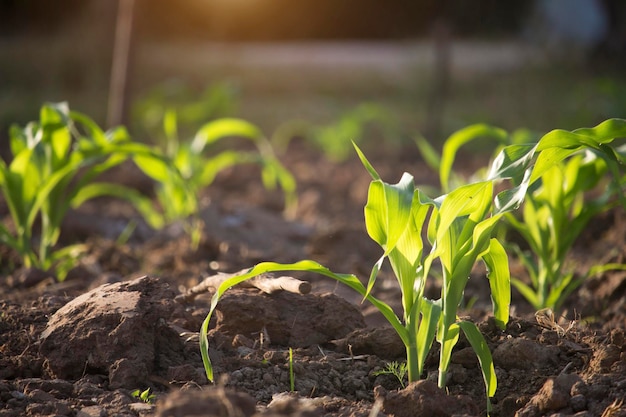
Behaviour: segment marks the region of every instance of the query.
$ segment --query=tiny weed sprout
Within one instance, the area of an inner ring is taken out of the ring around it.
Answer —
[[[406,363],[400,363],[396,361],[392,361],[387,364],[384,368],[378,371],[374,372],[374,376],[385,375],[392,375],[396,377],[400,384],[402,388],[405,388],[405,384],[404,380],[407,375],[407,367]]]
[[[318,273],[334,279],[354,289],[379,310],[399,335],[406,348],[407,359],[406,364],[409,383],[418,380],[423,373],[425,359],[435,339],[441,344],[439,366],[439,386],[444,388],[452,351],[462,330],[478,357],[485,384],[487,401],[495,394],[497,383],[491,354],[484,338],[474,323],[459,319],[457,313],[471,269],[479,258],[487,265],[495,319],[500,328],[504,329],[509,317],[510,289],[508,259],[503,247],[497,240],[491,237],[491,232],[505,211],[518,206],[519,202],[514,201],[518,194],[498,194],[499,210],[494,212],[493,181],[485,181],[460,187],[436,199],[431,199],[415,186],[412,176],[406,172],[397,184],[385,183],[355,144],[359,157],[372,178],[364,211],[368,235],[382,247],[383,254],[373,267],[366,286],[353,274],[338,274],[313,261],[306,260],[291,264],[281,264],[269,262],[258,264],[244,274],[230,278],[220,285],[213,297],[210,310],[201,328],[200,344],[207,377],[213,381],[213,370],[208,353],[208,324],[219,300],[226,290],[261,273],[285,271],[302,271]],[[402,317],[398,317],[389,305],[374,297],[371,292],[385,260],[389,261],[397,279],[401,293]],[[443,282],[440,300],[431,300],[423,296],[426,282],[434,265],[440,265]],[[423,239],[423,234],[428,237],[427,243]]]
[[[9,208],[14,230],[0,224],[0,240],[18,252],[25,267],[34,267],[44,270],[54,270],[59,280],[63,280],[75,262],[76,257],[83,250],[81,245],[73,245],[56,249],[63,219],[70,208],[76,208],[89,199],[106,195],[124,198],[131,202],[150,224],[156,227],[160,226],[158,213],[154,211],[150,200],[136,191],[120,185],[94,181],[98,175],[130,158],[140,158],[162,167],[166,163],[151,152],[148,147],[132,142],[123,128],[117,128],[105,133],[87,116],[69,110],[67,103],[43,105],[39,122],[29,123],[24,129],[14,125],[10,130],[10,147],[13,158],[8,165],[0,160],[0,189]],[[40,229],[39,237],[32,235],[37,221]]]
[[[137,389],[131,392],[131,396],[134,398],[138,399],[147,404],[153,404],[156,398],[156,395],[151,393],[149,388],[145,389],[147,390],[142,391],[139,389]]]

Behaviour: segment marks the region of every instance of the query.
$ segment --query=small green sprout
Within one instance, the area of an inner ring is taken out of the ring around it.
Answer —
[[[142,391],[139,389],[132,391],[130,395],[134,398],[138,399],[147,404],[153,404],[156,398],[156,395],[150,392],[150,388],[148,388]]]
[[[289,367],[290,387],[290,392],[295,392],[295,378],[294,374],[293,357],[293,351],[291,347],[289,349]]]
[[[405,362],[400,363],[396,361],[393,361],[386,364],[385,368],[384,368],[373,373],[375,376],[384,375],[392,375],[396,377],[400,384],[402,388],[405,388],[405,383],[404,381],[407,375],[407,366]]]

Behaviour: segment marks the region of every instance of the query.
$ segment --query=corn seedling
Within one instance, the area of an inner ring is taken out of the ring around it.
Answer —
[[[130,158],[140,159],[158,170],[167,169],[167,161],[161,159],[145,146],[132,142],[123,128],[117,128],[105,133],[87,116],[69,110],[67,103],[43,105],[39,122],[32,122],[24,128],[13,126],[10,131],[10,146],[13,159],[8,165],[0,160],[0,189],[9,208],[14,228],[14,232],[4,225],[0,225],[0,240],[18,252],[25,267],[34,267],[44,270],[55,269],[58,280],[63,280],[82,248],[79,244],[55,249],[58,240],[63,219],[70,208],[76,208],[89,199],[106,195],[124,198],[131,202],[152,226],[160,227],[159,216],[152,208],[151,201],[136,191],[120,185],[93,181],[98,175]],[[40,229],[39,237],[32,235],[37,221]]]
[[[184,142],[179,140],[177,124],[177,113],[170,110],[165,115],[163,122],[168,146],[161,150],[171,161],[182,177],[166,176],[159,178],[156,192],[157,198],[163,210],[166,223],[182,220],[195,248],[198,244],[201,236],[198,217],[198,195],[202,189],[211,185],[218,173],[234,165],[251,163],[260,165],[263,183],[266,188],[273,189],[280,185],[285,195],[285,214],[294,215],[297,202],[295,181],[292,175],[280,162],[274,154],[271,146],[256,126],[242,119],[228,118],[218,119],[207,123],[200,128],[191,142]],[[256,146],[256,151],[243,151],[228,149],[211,156],[206,155],[208,149],[219,141],[236,137],[243,138],[252,142]]]
[[[206,86],[199,95],[199,89],[179,80],[173,79],[160,84],[149,90],[133,103],[132,113],[134,130],[144,130],[151,138],[157,138],[161,146],[166,149],[169,145],[167,135],[163,135],[162,127],[164,119],[168,113],[175,112],[182,132],[186,134],[193,134],[194,127],[198,126],[205,121],[234,115],[237,107],[237,87],[231,83],[225,82],[219,82]]]
[[[593,129],[582,129],[572,132],[556,130],[546,135],[537,143],[529,132],[521,130],[509,135],[500,129],[485,125],[473,125],[455,132],[444,144],[441,155],[422,137],[417,137],[416,142],[427,164],[439,172],[441,188],[445,191],[468,182],[466,178],[451,169],[461,146],[480,138],[490,138],[497,143],[496,151],[500,152],[507,146],[505,152],[493,154],[503,160],[517,161],[508,167],[518,169],[517,180],[526,185],[516,189],[522,193],[530,184],[532,179],[522,180],[524,174],[529,175],[536,160],[539,169],[533,173],[532,186],[526,197],[521,218],[510,212],[505,215],[509,226],[518,232],[529,246],[530,251],[524,252],[518,246],[510,245],[527,270],[531,281],[530,285],[518,279],[511,280],[515,287],[536,309],[548,307],[558,309],[567,296],[583,282],[586,276],[575,279],[573,272],[564,270],[567,255],[576,238],[595,215],[616,205],[623,194],[618,183],[626,184],[623,176],[620,181],[617,165],[625,151],[608,147],[613,138],[623,134],[620,120],[614,118]],[[610,264],[592,268],[588,275],[610,269],[623,269],[624,265]],[[487,169],[482,169],[472,175],[472,180],[485,179],[488,174]],[[593,199],[588,198],[589,191],[597,191],[600,186],[607,188]],[[607,187],[606,173],[610,168],[614,175],[614,182]]]
[[[240,119],[225,117],[234,113],[236,106],[236,87],[224,82],[208,86],[199,97],[192,93],[190,87],[176,81],[169,81],[148,92],[134,107],[134,116],[153,137],[159,138],[157,147],[162,154],[171,159],[183,178],[182,184],[176,179],[161,178],[157,188],[157,197],[164,213],[164,222],[183,221],[183,226],[192,239],[193,247],[199,243],[201,229],[198,217],[198,196],[200,191],[211,184],[219,172],[234,165],[252,163],[261,165],[263,184],[270,190],[280,185],[285,194],[285,213],[294,214],[296,205],[295,179],[276,157],[270,143],[255,125]],[[231,149],[212,155],[207,155],[218,142],[237,137],[250,141],[255,147],[255,151],[236,151]],[[207,120],[212,120],[199,128],[191,141],[181,140],[181,136],[187,136],[194,127]]]
[[[284,123],[277,128],[271,139],[276,148],[282,151],[286,149],[290,141],[295,137],[303,137],[321,150],[328,159],[337,162],[346,160],[352,150],[352,142],[356,138],[363,138],[370,129],[375,129],[388,137],[398,137],[396,124],[391,114],[384,108],[374,103],[363,103],[347,111],[331,123],[318,125],[304,120],[292,120]]]
[[[289,348],[289,372],[290,388],[290,392],[295,392],[295,378],[294,374],[293,357],[293,352],[292,348]]]
[[[210,318],[220,298],[229,288],[262,273],[284,271],[302,271],[318,273],[334,279],[354,289],[379,310],[399,335],[406,348],[407,358],[406,364],[409,382],[418,380],[423,373],[426,356],[435,340],[440,343],[439,386],[444,388],[452,349],[457,343],[460,331],[464,333],[477,354],[485,383],[487,400],[495,394],[497,383],[491,355],[485,340],[475,324],[458,318],[457,313],[471,269],[479,258],[487,264],[495,318],[500,327],[504,328],[508,320],[510,293],[508,258],[501,244],[491,237],[491,233],[504,211],[518,206],[519,202],[512,201],[518,194],[499,195],[500,212],[493,212],[493,181],[485,181],[460,187],[436,199],[431,199],[415,186],[412,176],[406,172],[396,185],[384,182],[360,150],[356,148],[362,162],[372,177],[364,211],[367,233],[383,248],[383,254],[373,267],[366,286],[355,275],[335,273],[314,261],[306,260],[291,264],[282,264],[267,262],[256,265],[246,273],[229,279],[220,285],[213,298],[210,311],[201,328],[201,351],[208,379],[213,380],[213,370],[208,354],[207,332]],[[385,260],[389,261],[398,281],[402,296],[403,315],[400,319],[389,305],[370,294]],[[424,297],[425,284],[437,259],[441,269],[443,284],[440,300],[431,300]],[[423,234],[428,235],[428,242],[423,241]]]
[[[611,165],[615,171],[617,162],[623,158],[618,151],[608,147],[607,142],[626,133],[624,123],[614,120],[594,128],[569,132],[552,132],[541,139],[538,145],[539,152],[555,152],[584,144],[582,148],[561,161],[546,167],[528,193],[519,218],[512,213],[506,213],[507,222],[523,238],[530,251],[523,251],[517,246],[512,245],[530,277],[530,284],[514,278],[512,282],[515,287],[530,303],[536,310],[548,308],[558,311],[565,299],[591,275],[603,270],[624,269],[626,265],[608,264],[592,268],[588,274],[576,277],[573,270],[567,270],[567,257],[575,241],[593,217],[617,205],[624,192],[624,181],[620,181],[619,175],[611,182],[606,173]],[[544,142],[557,137],[562,141],[557,147],[545,148]]]

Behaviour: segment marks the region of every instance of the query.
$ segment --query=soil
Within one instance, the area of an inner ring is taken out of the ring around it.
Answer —
[[[356,294],[326,278],[303,273],[295,277],[312,283],[310,294],[283,292],[267,294],[253,288],[232,288],[220,303],[209,334],[210,352],[217,376],[215,384],[209,384],[202,368],[197,333],[208,310],[211,294],[203,294],[187,304],[176,301],[175,297],[217,271],[234,272],[266,260],[287,262],[311,258],[338,272],[351,272],[365,278],[381,251],[365,234],[362,211],[370,178],[357,159],[333,164],[302,142],[294,142],[283,159],[299,180],[300,205],[295,220],[282,217],[280,193],[264,191],[253,166],[224,171],[203,197],[204,237],[197,251],[191,248],[179,225],[158,232],[148,229],[125,203],[105,199],[89,203],[69,215],[62,232],[62,243],[83,241],[89,249],[62,284],[47,273],[23,269],[14,253],[1,246],[0,327],[0,416],[419,416],[486,415],[486,398],[477,360],[468,342],[461,338],[453,353],[446,391],[437,388],[437,347],[428,355],[424,379],[404,387],[395,376],[378,373],[393,361],[402,361],[404,347],[379,314]],[[513,295],[512,317],[505,331],[498,330],[488,311],[489,295],[483,270],[478,267],[467,285],[466,298],[476,300],[471,309],[460,313],[478,324],[493,353],[498,382],[491,416],[626,416],[626,272],[613,272],[590,278],[571,296],[557,322],[538,317],[517,293]],[[623,212],[614,211],[598,217],[578,241],[572,259],[578,270],[600,262],[625,262],[626,250]],[[404,170],[413,174],[419,184],[436,184],[436,179],[412,150],[393,155],[369,149],[374,165],[388,182],[396,181]],[[399,309],[399,292],[389,271],[383,270],[375,295]],[[152,184],[127,165],[108,177],[149,192]],[[131,218],[138,223],[132,237],[124,244],[115,241]],[[156,399],[145,402],[130,395],[133,390],[150,388]],[[435,281],[427,290],[435,298],[438,289]],[[294,379],[290,378],[290,348]],[[514,274],[522,269],[513,262]]]

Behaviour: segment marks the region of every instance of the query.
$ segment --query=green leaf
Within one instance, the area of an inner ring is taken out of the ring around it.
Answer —
[[[84,138],[88,139],[88,141],[93,143],[94,146],[98,149],[106,147],[110,142],[107,138],[105,134],[99,126],[90,118],[84,114],[74,111],[69,112],[70,117],[73,122],[82,126],[86,130]]]
[[[511,283],[533,307],[536,311],[544,307],[540,301],[538,295],[533,288],[516,278],[512,278]]]
[[[464,128],[456,132],[449,137],[444,144],[440,164],[440,178],[442,189],[446,192],[450,191],[449,178],[455,158],[459,148],[465,144],[480,137],[487,137],[495,139],[498,143],[506,143],[508,135],[504,130],[483,124],[476,124]]]
[[[158,157],[154,155],[144,154],[138,154],[132,157],[134,163],[149,177],[159,182],[170,182],[173,176],[179,175],[175,170],[171,162],[163,158]]]
[[[500,215],[518,209],[524,201],[527,195],[530,177],[530,171],[527,171],[527,175],[524,179],[521,185],[501,192],[497,194],[494,200],[494,215]]]
[[[368,200],[364,210],[366,227],[369,236],[381,246],[387,255],[391,252],[406,229],[410,216],[415,187],[413,182],[413,178],[410,174],[405,173],[397,184],[393,185],[377,180],[371,182],[368,194]]]
[[[504,330],[509,319],[509,308],[511,299],[510,288],[510,273],[507,253],[501,243],[496,239],[491,239],[489,249],[481,256],[487,267],[493,307],[495,320],[499,327]]]
[[[150,225],[156,229],[162,228],[164,224],[162,216],[154,209],[152,201],[144,195],[133,189],[117,184],[101,182],[88,184],[81,188],[76,194],[71,202],[72,207],[77,208],[85,202],[90,199],[102,196],[111,196],[123,199],[131,203]]]
[[[423,288],[425,284],[425,278],[418,278],[418,270],[422,261],[423,250],[424,246],[422,239],[422,232],[425,228],[425,223],[430,207],[419,202],[418,194],[415,192],[410,218],[404,232],[389,255],[389,259],[393,270],[399,282],[403,298],[403,307],[405,312],[411,312],[414,295],[423,293]]]
[[[429,167],[435,171],[439,171],[441,164],[441,157],[435,149],[423,136],[420,135],[413,138],[425,162]]]
[[[572,292],[582,285],[584,281],[581,279],[574,279],[574,273],[561,274],[557,282],[552,283],[545,305],[548,307],[558,311],[565,300]]]
[[[386,255],[382,255],[379,259],[374,265],[370,273],[366,289],[366,293],[364,295],[364,299],[361,301],[364,301],[367,295],[369,295],[371,291],[372,290],[376,280],[379,272],[382,267],[383,263],[386,258]]]
[[[74,158],[62,167],[56,170],[40,184],[36,195],[32,204],[28,209],[28,217],[25,223],[28,227],[32,227],[37,215],[42,207],[49,202],[50,195],[55,192],[55,188],[69,177],[78,172],[79,169],[93,162],[91,159],[80,159]]]
[[[453,223],[457,218],[470,215],[482,218],[486,210],[491,205],[491,196],[493,185],[491,181],[484,181],[459,187],[447,195],[443,201],[438,215],[439,220],[437,234],[437,241],[441,241]]]
[[[166,137],[168,141],[168,145],[174,143],[178,142],[178,138],[177,127],[178,126],[177,119],[177,115],[176,111],[172,109],[168,109],[165,113],[163,120],[163,127]]]
[[[543,149],[539,154],[533,168],[529,183],[532,184],[544,175],[548,171],[559,164],[562,161],[579,150],[578,148],[574,149],[570,149],[557,147]]]
[[[422,317],[416,339],[416,345],[421,348],[418,351],[418,372],[421,377],[425,361],[435,338],[437,330],[437,325],[440,319],[442,310],[440,302],[432,301],[424,298],[420,304],[420,310]]]
[[[25,228],[30,229],[28,218],[36,196],[39,190],[41,179],[39,172],[31,162],[33,152],[33,148],[27,148],[14,157],[5,174],[5,182],[7,191],[10,198],[7,202],[14,215],[14,219],[18,228]]]
[[[531,165],[537,146],[536,144],[517,144],[507,146],[501,150],[492,163],[487,178],[489,180],[514,179],[514,183],[519,184],[520,180],[526,176],[526,172]]]
[[[214,180],[218,173],[229,167],[240,164],[251,163],[258,163],[260,159],[259,155],[246,152],[228,150],[220,153],[204,161],[203,165],[198,175],[193,175],[193,180],[198,187],[205,187],[211,184]]]
[[[491,353],[487,344],[482,334],[474,323],[466,321],[461,321],[457,323],[463,331],[478,357],[486,388],[487,406],[488,414],[491,410],[491,404],[489,398],[494,396],[497,389],[497,379]]]
[[[67,160],[71,147],[72,140],[69,129],[65,127],[53,130],[51,137],[52,163],[52,168],[58,167],[64,164]]]
[[[219,140],[228,137],[241,137],[249,139],[254,142],[258,142],[262,138],[262,134],[258,128],[252,124],[242,119],[232,118],[222,118],[208,123],[202,126],[198,131],[191,144],[192,151],[198,153],[202,153],[207,146],[214,143]]]
[[[49,257],[44,264],[46,269],[54,266],[54,268],[58,282],[63,282],[71,269],[78,265],[79,259],[88,251],[88,246],[84,244],[75,244],[73,245],[66,246],[51,253]]]
[[[42,128],[59,126],[63,125],[67,125],[69,121],[69,115],[70,113],[68,104],[65,101],[60,103],[47,103],[43,105],[40,111],[40,121]]]
[[[609,119],[592,128],[581,128],[573,131],[575,134],[593,138],[596,143],[602,144],[607,143],[616,138],[626,138],[626,120],[624,119],[612,118],[614,119]]]
[[[377,172],[373,167],[369,161],[365,156],[358,146],[357,146],[355,142],[352,142],[355,149],[363,165],[370,174],[373,180],[382,180]]]
[[[20,153],[24,149],[33,146],[29,146],[29,141],[28,137],[32,137],[33,133],[38,130],[35,123],[31,122],[23,129],[15,124],[11,125],[9,130],[10,142],[10,146],[11,154],[14,156]]]

